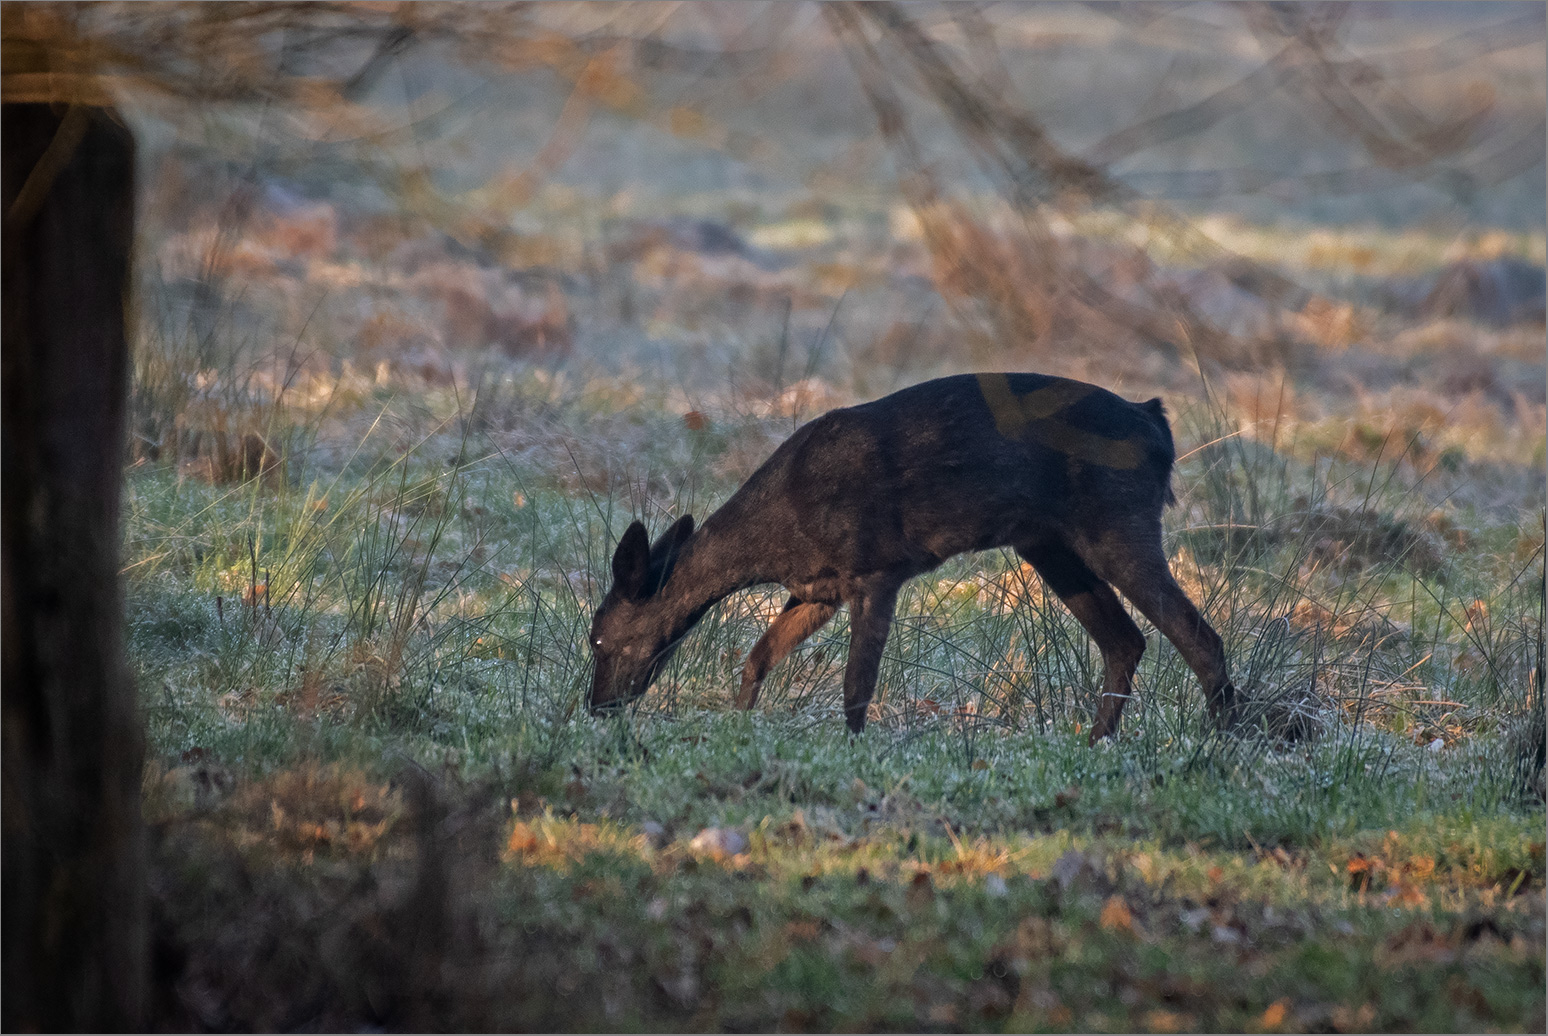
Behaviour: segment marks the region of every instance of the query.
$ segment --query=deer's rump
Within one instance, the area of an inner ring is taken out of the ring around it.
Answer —
[[[867,404],[832,411],[806,425],[780,447],[743,490],[774,511],[788,509],[784,523],[801,555],[829,559],[850,572],[923,572],[958,553],[1135,527],[1157,528],[1161,509],[1170,499],[1170,475],[1175,456],[1170,430],[1159,399],[1135,404],[1101,388],[1076,381],[1035,374],[982,374],[950,377],[922,383]]]

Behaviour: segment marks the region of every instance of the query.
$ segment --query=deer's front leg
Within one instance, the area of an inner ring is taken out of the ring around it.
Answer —
[[[850,646],[844,681],[844,700],[847,725],[852,732],[857,734],[863,731],[867,718],[867,710],[877,683],[880,663],[893,616],[898,587],[891,585],[864,592],[850,601]]]
[[[823,626],[835,614],[836,606],[828,603],[806,602],[792,596],[780,614],[750,652],[743,671],[740,690],[736,704],[741,709],[751,709],[756,702],[762,681],[773,666],[782,660],[804,640]]]

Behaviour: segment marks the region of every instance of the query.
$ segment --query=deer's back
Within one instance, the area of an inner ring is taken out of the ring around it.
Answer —
[[[1174,454],[1170,431],[1158,400],[1135,404],[1094,385],[1037,374],[990,374],[947,377],[919,384],[870,403],[829,412],[800,429],[757,471],[737,497],[758,513],[772,563],[787,582],[816,577],[819,570],[845,576],[878,571],[921,572],[960,552],[1033,543],[1048,536],[1097,535],[1104,529],[1155,525],[1166,502]]]

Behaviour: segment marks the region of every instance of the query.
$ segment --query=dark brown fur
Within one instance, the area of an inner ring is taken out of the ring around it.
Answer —
[[[1175,583],[1162,548],[1161,511],[1171,501],[1170,476],[1176,453],[1160,399],[1134,404],[1093,385],[1036,374],[980,374],[934,379],[864,405],[831,411],[797,430],[697,532],[690,515],[679,520],[652,545],[640,521],[627,529],[613,558],[614,585],[598,609],[590,632],[596,668],[588,704],[597,713],[642,695],[678,642],[714,603],[742,587],[779,582],[791,592],[790,601],[749,655],[737,704],[750,709],[767,672],[844,605],[850,607],[850,650],[844,678],[845,711],[851,731],[863,730],[900,585],[959,553],[1009,546],[1028,561],[1091,634],[1102,652],[1106,678],[1091,741],[1115,732],[1146,640],[1114,593],[1115,586],[1174,643],[1202,681],[1211,713],[1221,726],[1232,720],[1234,698],[1220,638]]]

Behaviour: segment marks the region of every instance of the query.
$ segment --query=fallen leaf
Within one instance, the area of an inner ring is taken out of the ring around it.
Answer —
[[[1100,919],[1101,928],[1111,931],[1133,931],[1134,923],[1132,914],[1125,901],[1119,896],[1115,895],[1108,898],[1101,912]]]
[[[1281,998],[1270,1005],[1259,1018],[1257,1024],[1259,1028],[1266,1030],[1275,1030],[1280,1028],[1284,1023],[1290,1003],[1287,999]]]
[[[918,909],[932,902],[935,894],[931,877],[928,871],[919,871],[913,876],[906,894],[907,902],[911,908]]]
[[[809,942],[817,939],[821,931],[821,927],[817,921],[809,919],[790,921],[785,927],[785,935],[792,940],[798,942]]]
[[[524,853],[536,849],[538,844],[538,837],[528,824],[518,821],[513,826],[511,834],[508,840],[507,851],[512,854]]]
[[[1185,1031],[1193,1028],[1191,1020],[1175,1012],[1163,1009],[1157,1009],[1148,1011],[1145,1017],[1146,1028],[1152,1032],[1171,1033]]]
[[[1372,879],[1379,870],[1383,869],[1384,865],[1381,860],[1367,857],[1360,853],[1356,853],[1348,862],[1346,866],[1351,891],[1365,891],[1371,888]]]

